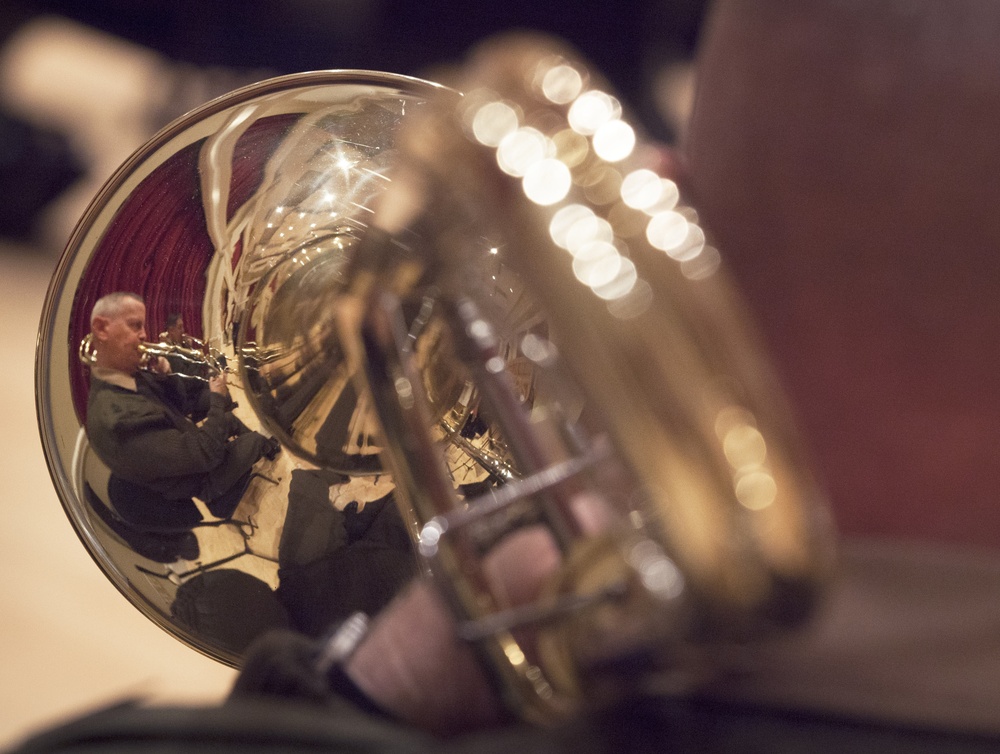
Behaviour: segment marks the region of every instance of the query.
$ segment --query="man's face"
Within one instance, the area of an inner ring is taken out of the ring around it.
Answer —
[[[129,298],[124,303],[118,315],[106,318],[100,317],[95,319],[93,330],[97,341],[98,360],[101,365],[133,375],[141,366],[142,356],[139,350],[140,343],[146,340],[145,323],[146,310],[143,303]]]
[[[180,343],[184,332],[184,326],[183,319],[179,318],[173,325],[167,328],[168,335],[171,341],[175,343]]]

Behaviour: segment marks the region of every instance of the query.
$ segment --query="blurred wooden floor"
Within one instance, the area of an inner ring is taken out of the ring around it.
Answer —
[[[0,246],[0,335],[6,389],[0,395],[4,430],[0,439],[6,480],[0,487],[0,510],[5,523],[0,533],[0,599],[0,750],[8,748],[26,734],[63,718],[129,695],[172,701],[207,701],[222,698],[232,682],[234,671],[189,649],[154,625],[122,597],[93,562],[69,524],[51,484],[41,448],[35,415],[33,369],[35,340],[41,310],[55,258],[28,250]]]

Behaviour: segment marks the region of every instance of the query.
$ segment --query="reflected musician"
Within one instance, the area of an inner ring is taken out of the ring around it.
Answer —
[[[112,472],[109,492],[116,506],[141,506],[142,498],[154,495],[189,506],[194,496],[203,501],[214,516],[228,518],[238,505],[258,459],[273,459],[281,449],[278,442],[246,427],[233,411],[224,373],[208,377],[203,388],[194,395],[172,371],[165,357],[156,357],[148,369],[143,369],[146,311],[143,297],[129,291],[108,294],[96,302],[91,315],[91,337],[94,350],[87,418],[87,436],[96,453]]]
[[[172,312],[166,317],[165,330],[159,334],[159,341],[185,348],[196,348],[201,346],[201,343],[191,335],[185,332],[185,325],[182,314],[178,312]]]
[[[185,356],[183,351],[206,351],[205,344],[185,331],[183,316],[180,312],[173,312],[167,315],[165,330],[158,335],[160,343],[175,347],[179,352],[164,355],[171,369],[174,374],[184,374],[194,377],[207,377],[204,365]],[[220,366],[225,367],[224,362]]]

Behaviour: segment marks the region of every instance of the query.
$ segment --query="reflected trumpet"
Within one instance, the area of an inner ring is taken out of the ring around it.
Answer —
[[[141,368],[154,372],[154,366],[159,358],[176,359],[187,368],[183,371],[174,371],[176,375],[182,378],[206,381],[213,376],[225,373],[227,370],[222,360],[222,355],[213,349],[188,348],[165,342],[152,343],[142,342],[138,346],[142,359]],[[81,340],[78,351],[78,357],[81,363],[90,366],[96,363],[96,347],[93,342],[92,334],[88,334]]]
[[[148,292],[154,276],[184,275],[157,288],[199,298],[147,303],[164,311],[200,311],[205,336],[232,349],[254,417],[306,465],[351,476],[392,474],[399,509],[412,531],[413,551],[456,615],[459,638],[473,644],[508,705],[529,720],[550,721],[634,691],[676,692],[716,668],[723,646],[746,645],[800,623],[809,614],[831,570],[833,537],[824,502],[775,379],[714,246],[671,179],[657,173],[657,151],[630,122],[607,83],[571,50],[552,40],[526,36],[486,44],[456,75],[454,89],[400,76],[368,72],[320,72],[269,80],[211,103],[165,130],[123,167],[84,217],[56,274],[42,319],[37,378],[43,443],[60,497],[81,537],[122,591],[167,630],[212,656],[238,665],[239,655],[173,618],[170,594],[135,581],[87,510],[89,455],[80,417],[86,390],[63,348],[86,327],[87,306],[110,288]],[[536,573],[530,594],[511,597],[489,566],[491,555],[513,536],[540,531],[557,554],[557,567]],[[174,244],[170,250],[150,249],[129,230],[151,224]],[[150,220],[145,196],[170,193]],[[179,354],[153,343],[150,354]],[[283,512],[289,500],[267,501]]]

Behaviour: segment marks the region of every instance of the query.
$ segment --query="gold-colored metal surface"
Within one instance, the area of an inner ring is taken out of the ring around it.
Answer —
[[[56,273],[42,320],[37,373],[39,417],[49,468],[68,514],[98,563],[129,599],[166,629],[210,656],[238,665],[242,642],[202,628],[175,607],[180,588],[203,575],[235,568],[263,586],[261,600],[286,603],[289,573],[317,563],[315,538],[328,541],[347,502],[370,503],[393,491],[419,558],[456,613],[459,635],[475,645],[510,706],[529,719],[545,722],[635,689],[675,691],[707,671],[720,647],[748,642],[798,623],[810,610],[830,567],[832,537],[823,500],[755,334],[709,238],[669,177],[657,174],[661,161],[601,77],[571,51],[548,39],[521,35],[486,45],[456,74],[456,91],[413,79],[367,72],[324,72],[266,81],[210,104],[164,131],[120,170],[82,221]],[[79,343],[96,296],[122,288],[146,296],[148,316],[194,312],[200,337],[238,367],[231,387],[241,420],[279,439],[286,452],[259,467],[266,481],[248,489],[236,512],[235,545],[201,540],[214,555],[154,565],[97,513],[115,507],[106,492],[108,471],[88,446],[84,424],[86,383],[69,344]],[[540,534],[556,565],[537,573],[517,596],[489,562],[513,541]],[[230,624],[262,611],[234,591],[216,603]],[[160,181],[179,201],[162,212],[149,202]],[[292,514],[311,489],[306,527]],[[152,226],[155,231],[137,241],[125,231]],[[110,280],[105,271],[124,261],[127,273]],[[322,607],[338,596],[317,592],[311,602]]]
[[[206,379],[212,375],[222,374],[226,369],[222,362],[221,354],[205,348],[203,343],[192,338],[192,348],[166,342],[140,343],[139,348],[145,369],[153,369],[154,363],[160,358],[177,359],[183,365],[194,371],[190,373],[183,373],[182,376],[194,379]],[[96,364],[96,352],[91,332],[81,340],[78,352],[80,362],[87,366]]]
[[[456,85],[467,94],[459,104],[435,102],[401,132],[399,177],[381,198],[375,220],[392,237],[420,227],[423,243],[409,252],[434,269],[456,350],[478,387],[484,413],[495,418],[521,474],[504,489],[467,502],[450,493],[447,472],[429,451],[428,413],[411,387],[419,375],[407,351],[402,311],[390,288],[370,296],[358,355],[383,423],[395,481],[422,523],[418,546],[462,622],[459,633],[476,642],[512,706],[531,719],[549,720],[581,705],[643,688],[675,691],[711,672],[720,648],[745,643],[796,624],[808,613],[831,565],[831,535],[822,493],[812,476],[774,377],[716,250],[672,181],[652,171],[660,162],[656,147],[645,142],[605,82],[572,52],[537,37],[512,37],[486,45],[463,68]],[[539,577],[535,596],[515,598],[489,568],[481,529],[529,499],[545,527],[563,566]],[[492,296],[469,272],[483,264],[484,254],[467,239],[492,237],[498,258],[544,306],[544,330],[514,336]],[[511,351],[532,364],[535,381],[560,387],[526,404],[509,365]],[[580,401],[583,413],[566,411]]]

